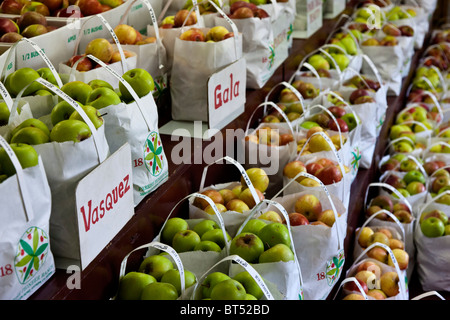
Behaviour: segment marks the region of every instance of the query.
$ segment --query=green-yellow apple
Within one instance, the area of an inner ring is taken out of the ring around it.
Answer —
[[[24,67],[12,72],[9,84],[10,86],[11,92],[15,97],[24,87],[29,86],[25,90],[22,95],[27,96],[32,94],[39,89],[41,89],[41,85],[37,82],[32,82],[40,77],[38,72],[32,68],[28,67]]]
[[[212,241],[208,240],[202,240],[204,241],[200,241],[194,248],[193,251],[202,251],[206,252],[208,251],[221,252],[222,250],[222,248],[216,243]]]
[[[151,283],[156,282],[156,279],[151,275],[139,272],[132,271],[124,275],[120,280],[119,287],[117,295],[117,300],[140,300],[141,294],[144,287]]]
[[[211,273],[206,276],[201,284],[200,291],[201,289],[201,296],[203,299],[207,299],[211,297],[211,292],[214,287],[219,283],[226,280],[231,279],[231,277],[224,273],[222,272],[216,271]]]
[[[84,122],[79,120],[67,119],[68,120],[63,120],[57,123],[53,128],[50,133],[50,141],[61,142],[69,141],[78,142],[83,141],[91,136],[91,131],[88,125]]]
[[[88,117],[96,129],[97,129],[102,126],[104,122],[100,112],[98,109],[90,105],[83,105],[85,106],[81,106],[81,107]],[[85,121],[79,113],[79,112],[75,110],[70,116],[69,119],[79,120],[85,122]]]
[[[237,199],[237,197],[233,192],[231,189],[224,188],[224,189],[219,190],[220,195],[221,194],[224,201],[225,206],[227,203],[228,202],[233,199]]]
[[[374,232],[372,228],[365,226],[367,227],[363,227],[359,232],[358,241],[359,245],[363,248],[365,248],[369,246],[369,241]]]
[[[210,230],[216,229],[220,229],[220,227],[217,222],[213,221],[215,220],[204,219],[196,224],[192,229],[194,231],[201,237],[202,237],[204,233]]]
[[[81,81],[75,80],[77,81],[72,81],[64,84],[61,89],[61,90],[73,99],[77,101],[82,104],[86,104],[88,98],[92,90],[93,90],[88,84]],[[58,97],[59,102],[64,100],[60,97]]]
[[[28,127],[25,127],[17,131],[11,138],[11,143],[22,143],[32,145],[36,145],[45,143],[49,142],[50,138],[45,132],[40,129],[36,127],[30,127],[32,126]]]
[[[35,149],[31,145],[19,143],[17,144],[11,143],[10,146],[13,151],[17,157],[23,169],[30,167],[36,166],[38,163],[39,156]],[[2,173],[8,176],[8,177],[14,175],[16,172],[15,168],[12,162],[6,152],[4,148],[0,148],[0,166]]]
[[[168,219],[164,226],[164,227],[161,232],[161,240],[163,243],[171,245],[172,244],[172,240],[175,234],[180,231],[184,231],[189,229],[189,227],[187,221],[182,218],[178,217],[173,217]]]
[[[201,241],[211,241],[217,243],[222,250],[224,248],[226,243],[225,242],[223,232],[224,231],[220,228],[216,229],[209,230],[202,234]],[[226,240],[227,242],[231,241],[231,236],[230,236],[227,231],[226,234],[225,234],[227,238]]]
[[[264,250],[264,244],[262,240],[256,235],[252,233],[242,233],[235,236],[231,242],[230,247],[230,253],[231,255],[235,254],[240,256],[243,259],[250,263],[254,263],[258,261],[259,257]]]
[[[192,251],[197,244],[201,241],[200,236],[194,231],[189,229],[187,230],[181,230],[174,234],[172,241],[172,247],[179,253],[183,252]]]
[[[158,282],[154,282],[149,284],[143,288],[141,296],[141,300],[177,300],[179,295],[177,290],[174,285],[170,283]]]
[[[270,248],[266,250],[260,255],[259,259],[259,263],[263,263],[278,262],[282,261],[283,262],[293,261],[294,259],[294,254],[290,247],[282,243],[279,243]]]
[[[301,213],[302,214],[307,217],[309,221],[312,221],[317,220],[318,215],[323,211],[322,206],[320,201],[315,195],[311,194],[304,194],[297,199],[295,203],[295,212]]]
[[[215,204],[216,209],[221,213],[226,212],[228,210],[225,205],[218,203],[219,204]],[[213,207],[214,206],[209,205],[203,210],[207,213],[211,215],[215,215],[216,213],[216,212]]]
[[[242,271],[231,278],[241,283],[244,287],[247,293],[252,295],[253,296],[258,300],[262,298],[264,294],[261,288],[254,278],[253,278],[249,272],[245,270],[246,271]]]
[[[7,106],[6,102],[0,102],[0,126],[4,126],[4,125],[8,124],[10,115],[10,111],[8,105]]]
[[[320,125],[316,122],[312,121],[304,121],[301,125],[301,127],[305,129],[309,129],[313,127],[317,127]]]
[[[144,69],[140,68],[136,68],[129,70],[122,75],[122,77],[131,87],[139,98],[143,97],[150,93],[154,90],[154,81],[152,77],[149,72]],[[121,81],[119,84],[119,89],[121,93],[123,101],[130,102],[134,100],[132,95]]]
[[[265,222],[261,219],[252,219],[248,221],[243,228],[242,227],[241,233],[245,233],[247,232],[257,234],[262,228],[266,226],[266,222]]]
[[[58,86],[58,83],[55,76],[49,67],[43,67],[36,70],[42,79],[47,80],[47,81],[56,86]],[[41,85],[41,89],[46,90],[48,90],[48,88],[43,85]]]
[[[177,289],[178,295],[181,295],[181,287],[180,274],[179,270],[175,269],[171,269],[166,272],[162,277],[160,281],[160,282],[165,283],[169,283],[171,284]],[[185,269],[184,272],[185,283],[185,287],[186,289],[190,287],[195,284],[197,280],[195,275],[194,273],[190,271]]]
[[[32,95],[37,96],[47,96],[52,95],[54,94],[50,91],[45,89],[40,89],[33,93],[35,94]]]
[[[330,69],[330,65],[329,63],[322,55],[318,54],[314,54],[307,59],[308,63],[313,66],[315,70],[322,69],[328,70]]]
[[[162,255],[154,255],[145,258],[141,263],[139,267],[138,271],[141,272],[152,275],[159,282],[161,278],[165,272],[174,268],[172,261],[168,258]]]
[[[11,136],[14,136],[17,132],[23,128],[28,127],[35,127],[41,129],[45,134],[49,136],[50,135],[50,131],[47,126],[44,122],[38,119],[34,118],[29,118],[20,123],[20,124],[11,131]]]
[[[110,89],[106,87],[98,87],[100,88],[93,89],[90,93],[87,99],[86,104],[88,104],[98,109],[101,109],[108,106],[113,105],[117,105],[121,103],[121,99],[113,89]]]
[[[269,178],[267,174],[263,169],[254,167],[256,168],[250,168],[246,170],[247,175],[254,187],[264,193],[267,189],[269,184]],[[245,189],[247,186],[244,177],[241,177],[241,184]]]
[[[429,238],[443,236],[445,231],[445,226],[441,219],[432,216],[425,219],[420,223],[420,227],[422,232],[426,237],[431,237]]]
[[[250,209],[254,207],[256,204],[256,203],[250,188],[244,188],[246,189],[242,189],[241,193],[239,195],[239,199],[245,202]],[[255,191],[260,202],[261,201],[264,199],[264,194],[258,189],[254,188]]]
[[[426,191],[426,187],[425,186],[422,182],[416,181],[412,181],[407,185],[406,189],[409,193],[411,195],[415,195]]]
[[[380,279],[380,283],[381,289],[388,297],[391,297],[395,296],[400,293],[399,286],[399,280],[400,282],[399,275],[396,273],[398,272],[390,271],[381,275]]]
[[[95,89],[101,87],[106,87],[112,90],[114,90],[114,89],[111,84],[104,80],[99,79],[95,79],[90,81],[89,80],[88,85],[93,89]]]
[[[95,38],[88,43],[85,49],[85,54],[87,55],[91,55],[97,58],[105,63],[109,63],[112,57],[113,51],[113,47],[112,45],[107,39],[103,38]]]
[[[260,215],[257,219],[269,221],[279,223],[283,222],[283,220],[279,213],[273,210],[268,210]]]
[[[50,119],[53,126],[54,126],[60,121],[69,119],[72,113],[74,113],[76,110],[71,104],[64,100],[63,100],[59,102],[52,108],[50,115]],[[78,102],[79,105],[82,106],[82,104]]]
[[[392,249],[392,253],[394,256],[397,262],[400,269],[401,270],[405,270],[408,268],[409,262],[409,255],[404,249],[396,248]],[[390,255],[388,257],[388,265],[394,267],[394,264],[392,259]]]
[[[244,286],[239,282],[233,279],[228,279],[223,281],[222,281],[215,285],[211,292],[211,300],[245,300],[246,292]]]
[[[403,179],[407,185],[408,184],[414,181],[416,181],[420,182],[424,184],[426,181],[425,177],[424,176],[421,171],[417,170],[412,170],[408,172],[407,172],[403,178]]]
[[[291,242],[289,231],[286,224],[280,223],[270,223],[263,227],[258,233],[258,237],[260,238],[264,245],[265,250],[274,246],[277,244],[281,243],[287,246],[290,246]]]
[[[238,199],[233,199],[228,202],[227,202],[226,206],[227,210],[236,212],[243,213],[250,210],[249,206],[242,200]]]

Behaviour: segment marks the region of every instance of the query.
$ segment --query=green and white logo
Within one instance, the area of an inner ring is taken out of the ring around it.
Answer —
[[[36,275],[40,269],[40,267],[44,264],[49,252],[49,237],[43,230],[37,227],[29,227],[19,241],[17,253],[14,260],[14,265],[16,274],[20,283],[25,284]]]
[[[164,157],[162,143],[159,134],[153,130],[148,136],[145,143],[144,150],[144,154],[145,164],[147,169],[155,177],[161,174],[164,170]]]
[[[342,249],[335,258],[334,256],[330,261],[327,262],[326,271],[326,277],[328,285],[331,286],[336,282],[339,277],[345,261],[345,257],[344,252]]]

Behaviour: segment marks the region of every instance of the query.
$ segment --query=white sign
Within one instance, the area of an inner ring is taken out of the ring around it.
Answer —
[[[242,113],[244,112],[246,99],[246,63],[244,58],[242,58],[218,72],[214,73],[209,79],[208,84],[208,121],[210,129],[216,129],[220,130]]]
[[[127,142],[118,150],[80,181],[76,190],[76,203],[80,245],[81,267],[83,269],[99,254],[112,239],[124,226],[134,214],[134,209],[131,158],[130,146]]]

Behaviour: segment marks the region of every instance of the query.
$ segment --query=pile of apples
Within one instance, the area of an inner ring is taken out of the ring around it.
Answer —
[[[409,263],[409,255],[406,251],[404,241],[395,237],[391,229],[384,227],[365,226],[357,231],[357,241],[361,248],[365,249],[376,243],[380,243],[385,245],[390,248],[398,264],[400,270],[407,270]],[[368,257],[390,266],[395,267],[388,251],[380,246],[373,246],[367,253]]]
[[[381,85],[378,81],[371,79],[365,75],[362,75],[358,76],[354,76],[347,80],[343,82],[343,85],[347,87],[351,87],[357,89],[374,90],[372,91],[376,92],[380,89]]]
[[[280,133],[278,129],[270,127],[265,125],[259,128],[253,133],[245,137],[246,140],[257,144],[263,144],[269,146],[284,146],[288,144],[293,141],[294,141],[294,137],[292,133]]]
[[[0,17],[0,42],[9,43],[14,43],[18,41],[24,37],[28,38],[32,38],[46,33],[56,29],[56,26],[52,26],[48,24],[47,17],[42,14],[38,12],[32,11],[26,11],[16,18]]]
[[[84,72],[92,70],[102,66],[85,56],[91,55],[97,58],[106,64],[110,64],[121,61],[121,56],[119,50],[114,48],[110,41],[104,38],[97,38],[90,41],[86,47],[84,53],[75,55],[70,58],[66,63],[69,67],[73,67],[76,62],[80,60],[76,66],[76,70],[80,72]],[[133,52],[128,50],[123,49],[124,57],[127,58],[137,55]]]
[[[450,189],[450,175],[449,171],[445,170],[446,169],[437,170],[437,171],[429,181],[429,188],[430,196],[433,198],[437,196]],[[435,201],[438,203],[450,205],[450,195],[444,195]]]
[[[319,126],[324,129],[338,132],[345,133],[352,131],[357,125],[357,121],[353,113],[348,111],[342,106],[337,105],[328,107],[327,110],[335,117],[336,121],[332,119],[328,112],[323,111],[312,116],[304,122],[302,124],[302,128],[309,129]]]
[[[114,29],[114,33],[115,33],[120,44],[125,45],[142,45],[156,42],[156,37],[152,36],[145,36],[143,35],[133,27],[129,25],[125,24],[118,24]]]
[[[21,143],[10,143],[10,146],[13,151],[18,159],[20,164],[23,169],[31,167],[38,165],[39,160],[39,156],[33,146],[27,144]],[[9,156],[4,148],[0,148],[0,183],[4,181],[10,177],[16,174],[16,170]]]
[[[159,26],[160,28],[165,29],[179,28],[183,26],[183,22],[185,26],[191,26],[197,23],[198,21],[197,16],[195,11],[190,12],[190,14],[188,9],[182,9],[180,10],[179,10],[173,15],[166,16],[161,22]]]
[[[394,203],[390,197],[386,195],[378,195],[372,199],[370,203],[365,212],[367,218],[375,214],[377,214],[374,218],[385,221],[393,221],[393,219],[387,214],[383,212],[381,213],[377,213],[383,209],[391,213],[402,223],[412,223],[414,219],[413,215],[409,208],[406,204],[400,202]]]
[[[316,177],[325,185],[329,185],[340,182],[343,178],[343,175],[339,166],[337,163],[327,158],[320,158],[309,162],[306,164],[299,160],[295,160],[288,163],[286,165],[283,169],[283,175],[289,179],[295,178],[300,172],[304,172],[312,175]],[[321,185],[313,179],[306,177],[300,176],[295,180],[299,183],[304,186],[311,187],[316,187]],[[347,169],[344,165],[344,169],[347,173]]]
[[[181,34],[179,38],[186,41],[207,42],[218,42],[229,38],[234,37],[234,33],[229,31],[228,29],[222,26],[214,26],[205,33],[202,29],[193,27],[185,31]]]
[[[336,150],[341,150],[341,141],[342,145],[346,143],[347,139],[344,135],[338,133],[334,134],[331,134],[323,128],[319,126],[313,126],[307,130],[306,135],[297,141],[297,149],[298,153],[302,152],[301,155],[305,155],[325,151],[330,151],[333,149],[324,137],[320,135],[312,135],[318,132],[321,132],[326,135],[330,139],[334,146]]]
[[[384,32],[384,37],[380,40],[374,37],[368,38],[362,42],[362,45],[367,46],[395,46],[399,44],[397,37],[414,37],[414,30],[411,26],[407,25],[396,26],[395,24],[391,23],[386,23],[382,28],[383,34]]]
[[[446,236],[450,235],[450,226],[448,216],[442,210],[434,209],[432,210],[423,212],[420,217],[419,222],[421,231],[426,237],[433,238],[439,237]]]
[[[397,189],[397,191],[401,194],[406,198],[418,194],[422,193],[427,191],[426,186],[427,181],[423,173],[419,170],[409,170],[405,175],[401,176],[394,173],[394,172],[387,175],[382,179],[382,182],[386,183]],[[398,197],[394,194],[391,194],[395,197]]]
[[[230,4],[230,8],[229,12],[228,17],[232,19],[237,19],[258,18],[263,19],[269,17],[268,12],[263,9],[256,4],[252,2],[242,1],[235,1]]]
[[[330,70],[335,68],[334,63],[329,57],[319,53],[311,55],[307,60],[310,65],[314,67],[315,70]],[[327,48],[325,49],[335,61],[341,71],[345,70],[350,63],[350,59],[340,50],[333,48]]]
[[[160,254],[147,257],[142,261],[137,271],[128,271],[120,280],[118,291],[116,297],[117,300],[177,300],[182,294],[181,289],[180,272],[174,266],[171,260],[165,256]],[[194,273],[188,270],[184,270],[185,282],[185,289],[189,288],[197,283],[197,279]]]

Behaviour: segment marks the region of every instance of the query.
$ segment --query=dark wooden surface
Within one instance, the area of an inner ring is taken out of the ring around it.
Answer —
[[[187,156],[190,163],[174,164],[170,155],[177,141],[170,136],[162,135],[163,145],[169,161],[169,177],[168,181],[136,207],[134,216],[108,245],[80,275],[81,289],[68,289],[67,283],[74,275],[58,269],[55,275],[32,296],[29,300],[107,300],[113,296],[117,287],[119,275],[119,267],[123,259],[130,251],[139,246],[152,241],[159,231],[167,216],[178,201],[189,194],[198,191],[204,163],[194,163],[194,155],[204,149],[212,141],[203,141],[192,139],[192,154]],[[377,172],[376,167],[383,153],[387,141],[388,131],[394,116],[403,106],[407,87],[421,52],[419,49],[414,57],[410,74],[405,78],[403,87],[399,96],[388,98],[389,106],[386,119],[377,142],[372,168],[364,170],[360,170],[352,186],[352,199],[350,203],[347,236],[345,242],[345,252],[351,252],[355,229],[362,224],[361,210],[363,205],[365,191],[369,183],[377,179]],[[289,57],[276,71],[273,76],[263,88],[258,90],[247,90],[245,112],[232,122],[223,130],[245,128],[252,112],[264,99],[268,92],[277,84],[282,81],[288,81],[304,56],[324,43],[328,36],[335,26],[337,19],[332,20],[324,20],[323,27],[306,40],[295,39]],[[231,181],[238,178],[238,174],[232,165],[220,164],[209,167],[207,184]],[[160,102],[160,126],[170,119],[170,111],[166,106],[171,100],[166,96]],[[136,269],[143,252],[137,252],[129,257],[128,268]],[[411,297],[423,292],[419,283],[413,279],[410,285]],[[180,205],[173,213],[178,216],[187,217],[187,209],[185,205]],[[347,259],[344,269],[344,273],[351,263],[351,259]],[[345,13],[351,13],[350,6]],[[225,143],[236,143],[232,140]]]

